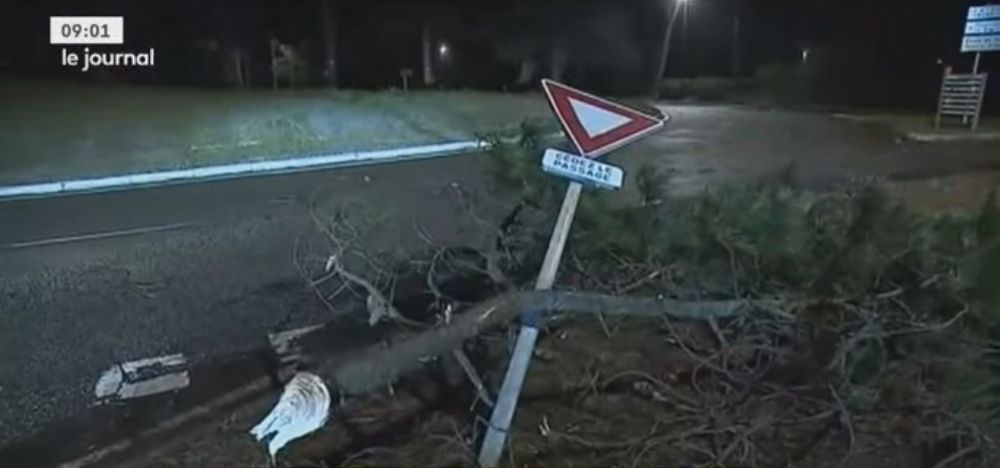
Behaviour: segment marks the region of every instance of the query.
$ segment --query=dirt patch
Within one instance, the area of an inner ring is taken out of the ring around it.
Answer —
[[[974,210],[979,208],[982,204],[990,190],[997,186],[1000,181],[1000,172],[990,171],[958,174],[927,179],[893,182],[886,185],[888,192],[907,201],[909,206],[918,210],[933,212],[939,212],[959,209]]]
[[[859,468],[931,466],[940,459],[933,434],[920,431],[925,416],[905,405],[864,416],[848,415],[829,403],[831,390],[815,369],[804,362],[778,360],[752,383],[743,372],[759,354],[734,352],[726,369],[701,361],[692,352],[719,348],[709,326],[674,326],[626,319],[618,321],[581,320],[552,327],[540,343],[522,398],[503,466],[636,466],[723,463],[727,466],[838,466],[850,454],[850,464]],[[332,422],[320,432],[295,443],[282,453],[278,466],[472,466],[488,408],[476,401],[474,390],[457,374],[450,375],[440,366],[431,365],[426,372],[397,384],[391,393],[387,390],[337,407]],[[236,411],[203,436],[142,466],[268,466],[267,456],[246,432],[270,406],[264,401]],[[502,368],[487,377],[493,382],[502,377]]]

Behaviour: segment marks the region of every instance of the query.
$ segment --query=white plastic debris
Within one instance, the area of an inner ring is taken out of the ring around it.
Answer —
[[[331,402],[330,393],[321,378],[315,374],[299,372],[287,384],[278,402],[269,414],[249,432],[259,441],[267,443],[270,457],[273,465],[276,453],[291,441],[309,434],[324,426],[328,418]]]
[[[182,354],[174,354],[116,364],[105,371],[99,378],[95,385],[95,396],[100,400],[123,400],[151,395],[184,388],[190,385],[190,379],[187,368],[188,362]]]

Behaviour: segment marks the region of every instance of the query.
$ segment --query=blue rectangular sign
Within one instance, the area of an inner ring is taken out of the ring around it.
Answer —
[[[1000,34],[995,35],[981,35],[965,36],[963,40],[961,52],[987,52],[1000,50]]]
[[[971,21],[966,24],[965,35],[991,34],[1000,34],[1000,20],[989,20],[985,21]]]
[[[967,18],[969,20],[982,20],[987,19],[1000,18],[1000,4],[996,5],[986,5],[970,7]]]

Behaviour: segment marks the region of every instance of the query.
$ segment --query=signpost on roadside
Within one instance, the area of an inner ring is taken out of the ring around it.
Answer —
[[[935,119],[935,129],[940,127],[942,117],[948,115],[961,117],[964,124],[971,120],[971,130],[976,130],[979,124],[988,76],[988,74],[979,72],[982,52],[1000,51],[1000,4],[971,6],[968,11],[961,48],[962,53],[975,52],[972,74],[959,74],[951,72],[951,67],[945,67],[939,98],[938,109]]]
[[[976,52],[972,74],[978,74],[981,56],[982,52],[1000,51],[1000,4],[992,5],[973,6],[969,8],[961,52]]]
[[[542,160],[543,171],[572,180],[566,192],[535,287],[536,290],[549,290],[553,284],[584,184],[607,189],[617,189],[623,186],[624,172],[619,168],[592,160],[660,129],[668,119],[655,117],[551,80],[542,80],[542,85],[551,106],[565,132],[580,155],[576,155],[553,149],[546,150]],[[480,467],[492,468],[498,464],[533,353],[539,330],[539,312],[526,310],[521,317],[521,328],[478,458]]]

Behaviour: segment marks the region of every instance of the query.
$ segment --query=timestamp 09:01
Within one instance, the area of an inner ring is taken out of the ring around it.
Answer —
[[[51,16],[50,21],[50,44],[124,44],[124,22],[122,16]]]

